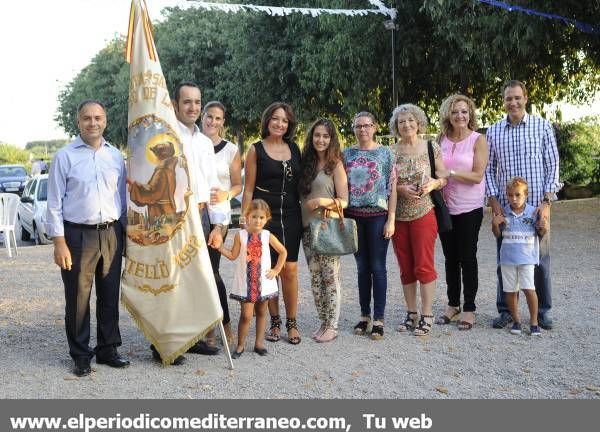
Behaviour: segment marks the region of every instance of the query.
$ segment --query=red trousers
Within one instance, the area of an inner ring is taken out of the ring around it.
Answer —
[[[433,208],[429,213],[418,219],[411,221],[396,221],[395,226],[395,233],[392,239],[393,247],[395,253],[400,267],[401,281],[404,286],[418,281],[423,284],[434,282],[437,278],[434,262],[434,251],[437,234],[437,223]]]

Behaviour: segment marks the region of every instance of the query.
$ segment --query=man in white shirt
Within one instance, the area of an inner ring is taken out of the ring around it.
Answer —
[[[183,150],[188,162],[193,192],[196,198],[201,216],[203,229],[206,241],[210,247],[218,248],[223,244],[222,230],[226,215],[216,207],[210,205],[211,192],[218,190],[217,166],[212,141],[201,133],[196,123],[201,113],[201,89],[193,82],[182,82],[175,89],[173,102],[175,113],[179,123],[179,132],[183,145]],[[200,341],[187,352],[208,355],[215,355],[220,350],[216,347],[208,345],[205,341]]]

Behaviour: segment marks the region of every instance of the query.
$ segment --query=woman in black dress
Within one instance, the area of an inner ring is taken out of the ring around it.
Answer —
[[[296,321],[298,297],[298,268],[297,263],[302,231],[300,202],[298,190],[301,152],[293,140],[296,126],[296,120],[290,105],[280,102],[274,102],[263,112],[261,123],[261,140],[251,146],[246,157],[245,166],[245,183],[241,214],[245,214],[246,208],[253,199],[263,199],[269,204],[273,217],[265,228],[275,235],[287,250],[287,261],[280,275],[286,315],[286,327],[288,334],[288,341],[292,344],[298,344],[301,340]],[[278,341],[280,337],[280,327],[282,322],[279,313],[278,297],[269,301],[269,309],[272,323],[266,340]],[[272,261],[277,258],[277,254],[271,249]],[[240,224],[245,222],[241,217]]]

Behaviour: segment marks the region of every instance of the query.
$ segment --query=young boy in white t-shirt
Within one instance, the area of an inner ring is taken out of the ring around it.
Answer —
[[[530,335],[541,336],[541,331],[538,325],[538,302],[534,282],[534,267],[539,264],[539,237],[547,232],[549,225],[547,220],[543,219],[538,220],[537,209],[526,203],[528,192],[528,183],[523,177],[514,177],[508,182],[506,189],[509,205],[504,208],[504,215],[494,215],[492,222],[492,231],[497,238],[502,237],[502,243],[500,251],[500,260],[503,288],[507,304],[512,316],[513,324],[510,332],[517,335],[521,335],[521,325],[518,306],[518,292],[522,289],[526,298],[530,315]]]

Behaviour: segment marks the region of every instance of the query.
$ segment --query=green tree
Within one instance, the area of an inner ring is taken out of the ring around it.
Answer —
[[[418,93],[408,90],[407,95],[414,100],[423,100],[432,108],[439,103],[439,98],[458,90],[474,97],[478,106],[484,110],[484,119],[493,120],[501,108],[502,101],[500,95],[502,83],[509,79],[518,79],[525,82],[529,91],[529,100],[538,106],[558,100],[566,100],[577,103],[585,102],[600,89],[600,39],[598,35],[588,34],[560,21],[503,9],[471,0],[426,0],[418,5],[414,2],[395,2],[400,10],[412,7],[414,13],[401,13],[399,39],[412,42],[398,45],[398,54],[404,71],[417,70],[428,78],[426,85],[417,85]],[[552,0],[510,0],[511,4],[591,23],[600,23],[600,1]]]
[[[560,160],[560,179],[566,183],[573,185],[586,185],[590,183],[600,183],[600,116],[594,117],[587,117],[574,121],[565,123],[555,127],[555,129]]]
[[[283,100],[293,105],[300,121],[306,123],[321,115],[330,116],[341,125],[343,134],[350,136],[349,119],[359,110],[371,110],[384,125],[392,111],[391,54],[390,32],[382,27],[386,16],[372,14],[356,17],[335,15],[275,17],[256,12],[229,13],[171,8],[164,11],[166,19],[155,26],[157,49],[169,88],[183,80],[194,80],[203,88],[203,101],[219,98],[228,108],[229,132],[243,142],[243,136],[256,135],[262,110],[274,100]],[[541,108],[544,103],[565,99],[574,102],[585,102],[600,89],[600,39],[561,22],[505,10],[471,0],[429,0],[410,2],[389,0],[398,10],[395,55],[398,101],[420,104],[433,119],[442,99],[457,90],[472,96],[483,111],[484,120],[496,120],[501,110],[500,89],[506,79],[521,79],[529,88],[530,102]],[[126,144],[128,66],[123,60],[123,38],[116,38],[60,93],[57,119],[69,134],[76,134],[75,109],[80,99],[92,97],[104,100],[110,122],[105,136],[116,145]],[[600,22],[600,0],[510,0],[515,4],[593,23]],[[256,0],[252,3],[303,7],[349,8],[348,2],[340,0]],[[352,8],[373,8],[366,0],[352,2]]]
[[[54,154],[61,148],[65,146],[69,141],[65,139],[55,139],[53,140],[40,140],[28,142],[25,147],[28,152],[33,155],[34,158],[39,159],[49,160],[53,158]]]
[[[129,76],[129,66],[124,60],[124,41],[123,37],[117,37],[95,56],[90,65],[86,66],[59,94],[58,101],[58,111],[55,119],[69,135],[75,135],[79,133],[77,126],[77,106],[83,99],[98,99],[105,105],[108,120],[108,124],[104,135],[108,141],[117,146],[124,146],[127,141],[127,120]]]
[[[2,143],[0,143],[0,164],[20,164],[29,165],[29,152],[14,145]]]

